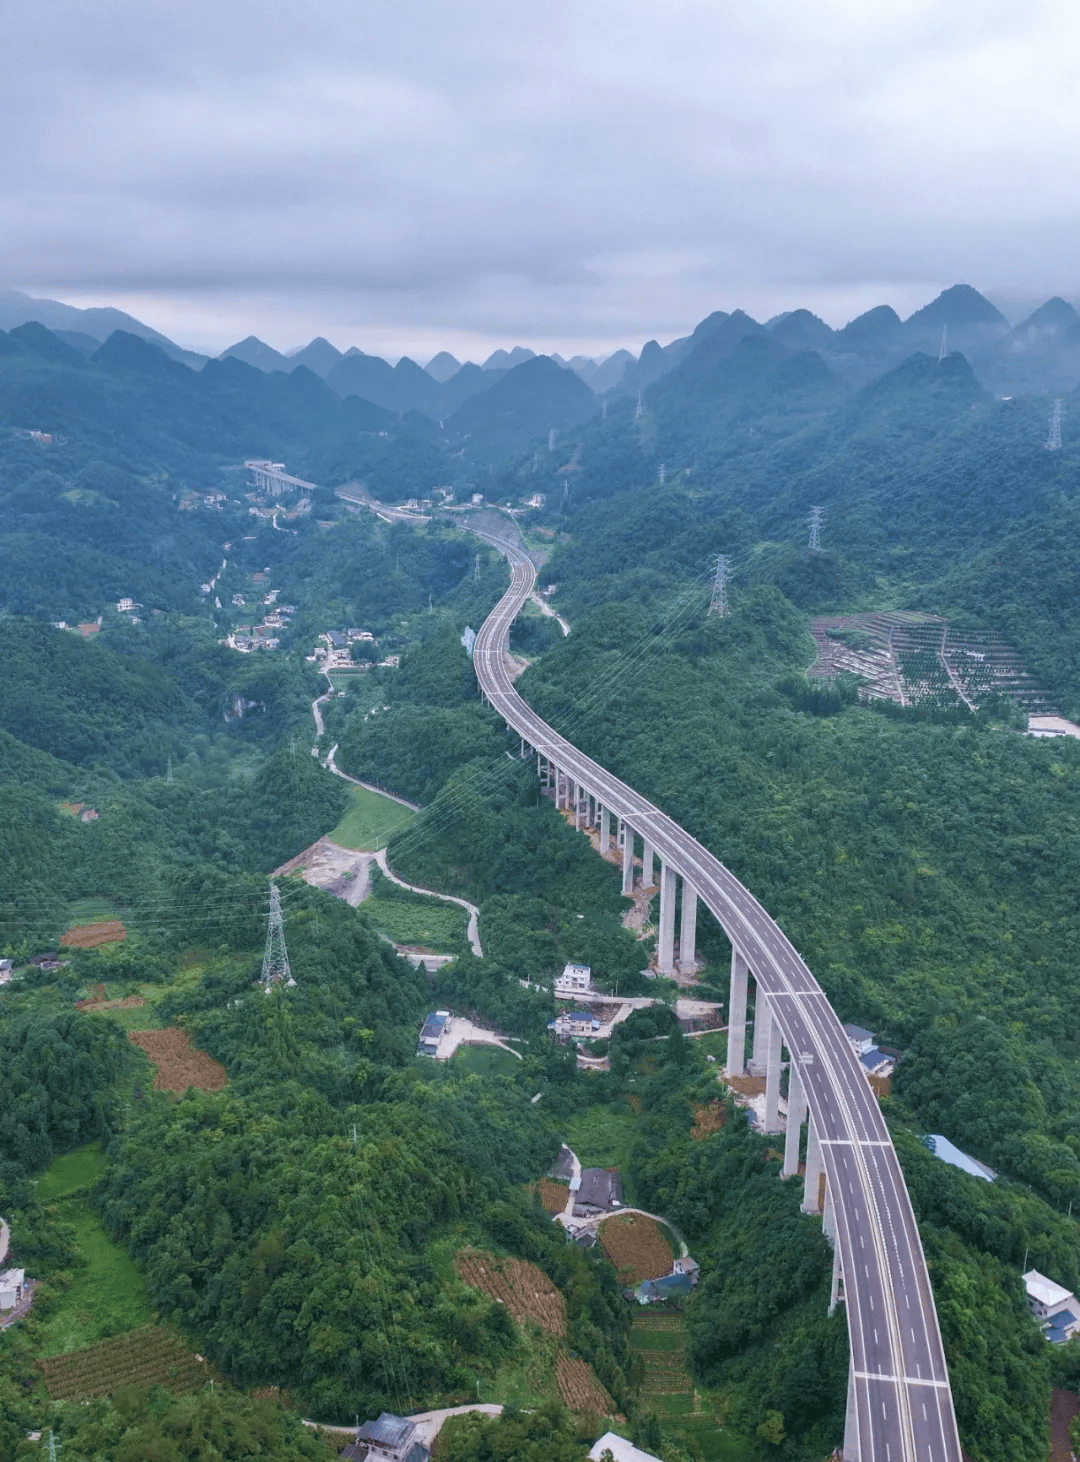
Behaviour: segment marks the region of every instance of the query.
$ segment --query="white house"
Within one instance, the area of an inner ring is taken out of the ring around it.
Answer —
[[[843,1026],[844,1032],[856,1055],[862,1057],[874,1046],[874,1036],[872,1032],[857,1025],[848,1023]]]
[[[1074,1294],[1035,1270],[1023,1274],[1030,1310],[1040,1321],[1047,1339],[1054,1343],[1063,1343],[1080,1331],[1080,1306]]]
[[[591,986],[591,966],[567,962],[561,975],[556,978],[554,989],[555,997],[572,997],[590,990]]]
[[[548,1029],[558,1037],[567,1036],[592,1037],[600,1028],[600,1021],[589,1012],[571,1011],[560,1015],[548,1024]]]
[[[9,1310],[15,1308],[23,1297],[25,1278],[24,1270],[11,1268],[0,1272],[0,1310]]]

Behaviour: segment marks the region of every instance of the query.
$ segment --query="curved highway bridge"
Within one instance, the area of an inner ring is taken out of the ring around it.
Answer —
[[[637,843],[641,843],[643,881],[652,885],[654,860],[659,864],[660,906],[658,961],[661,970],[675,970],[675,914],[677,879],[683,880],[679,964],[692,969],[698,899],[719,921],[732,945],[728,1074],[744,1073],[748,977],[757,983],[751,1069],[766,1075],[765,1130],[782,1130],[779,1107],[782,1048],[790,1061],[783,1175],[798,1174],[803,1117],[808,1118],[803,1209],[822,1216],[834,1250],[832,1301],[846,1304],[851,1354],[844,1450],[845,1462],[962,1462],[949,1381],[926,1264],[903,1176],[876,1099],[830,1004],[801,957],[760,903],[711,853],[661,811],[549,727],[515,691],[507,664],[509,629],[535,582],[535,568],[522,547],[482,533],[509,560],[512,583],[477,635],[473,658],[483,696],[537,755],[539,773],[560,806],[599,829],[602,850],[621,845],[624,892],[632,891]]]

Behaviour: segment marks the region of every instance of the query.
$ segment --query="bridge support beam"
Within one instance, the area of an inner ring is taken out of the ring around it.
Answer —
[[[849,1380],[847,1400],[845,1430],[842,1455],[845,1462],[862,1462],[862,1457],[854,1372],[854,1358],[852,1357],[849,1367]]]
[[[682,972],[693,973],[696,969],[696,932],[698,896],[684,877],[682,887],[682,906],[680,932],[680,952],[679,965]]]
[[[610,849],[611,831],[611,813],[606,807],[601,809],[600,820],[600,855],[606,855]]]
[[[824,1169],[821,1150],[812,1113],[808,1125],[808,1136],[802,1211],[811,1214],[821,1213],[820,1192],[820,1182]]]
[[[661,859],[659,929],[657,963],[661,973],[671,974],[675,971],[674,946],[676,872],[668,863]]]
[[[770,1014],[765,994],[760,985],[756,985],[752,1052],[750,1063],[750,1073],[758,1077],[767,1073],[767,1059],[770,1024]]]
[[[776,1133],[781,1130],[779,1110],[782,1058],[782,1035],[779,1024],[770,1008],[770,1021],[767,1051],[765,1106],[763,1130],[767,1133]]]
[[[787,1123],[782,1177],[787,1178],[797,1174],[801,1141],[801,1128],[807,1112],[807,1101],[797,1066],[793,1058],[789,1067],[789,1079],[787,1105]]]
[[[623,824],[622,869],[622,894],[630,896],[633,891],[633,867],[634,833],[624,820]]]
[[[646,888],[653,886],[653,868],[655,852],[651,843],[645,838],[643,845],[642,886]]]
[[[742,1076],[745,1072],[745,1036],[748,981],[748,967],[746,961],[733,946],[732,952],[728,1020],[728,1042],[726,1066],[726,1074],[730,1077]]]

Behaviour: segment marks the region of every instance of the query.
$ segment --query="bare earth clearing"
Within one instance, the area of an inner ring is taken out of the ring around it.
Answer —
[[[182,1093],[191,1087],[207,1091],[219,1090],[227,1084],[227,1072],[223,1066],[205,1053],[191,1046],[189,1034],[174,1027],[161,1030],[129,1031],[129,1039],[142,1048],[156,1068],[154,1088]]]
[[[60,945],[66,948],[93,948],[106,944],[126,940],[127,932],[124,924],[120,919],[75,926],[61,936]]]

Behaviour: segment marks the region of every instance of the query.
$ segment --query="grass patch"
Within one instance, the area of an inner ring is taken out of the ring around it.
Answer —
[[[526,1330],[519,1329],[517,1345],[513,1354],[504,1359],[490,1381],[480,1380],[480,1400],[527,1409],[534,1409],[559,1396],[555,1375],[555,1364],[560,1345],[558,1338],[534,1326]]]
[[[108,1238],[99,1217],[77,1190],[98,1179],[107,1161],[97,1143],[57,1158],[37,1185],[40,1199],[57,1203],[62,1221],[72,1226],[79,1263],[70,1269],[71,1284],[59,1293],[55,1309],[43,1320],[43,1356],[63,1355],[146,1324],[152,1319],[152,1309],[144,1275],[125,1250]]]
[[[391,834],[406,826],[416,816],[411,810],[390,798],[361,787],[351,786],[349,804],[342,819],[329,835],[331,841],[343,847],[357,851],[374,851],[385,846]]]
[[[76,1190],[92,1185],[103,1173],[107,1165],[107,1158],[99,1143],[92,1143],[57,1157],[37,1183],[37,1196],[41,1202],[52,1202],[65,1197]]]
[[[496,1046],[482,1045],[464,1045],[459,1047],[453,1058],[452,1064],[458,1071],[485,1076],[514,1076],[523,1063],[508,1051]]]
[[[713,1055],[718,1066],[722,1066],[726,1062],[727,1054],[728,1035],[726,1031],[712,1031],[699,1036],[695,1035],[691,1043],[696,1050],[700,1052],[702,1056]]]
[[[372,896],[363,902],[361,908],[379,932],[384,933],[395,943],[425,947],[437,953],[452,953],[467,947],[466,937],[468,916],[465,910],[432,898],[416,902],[405,902],[392,897],[385,898]]]
[[[126,922],[131,913],[103,895],[73,900],[69,905],[69,928],[80,925],[120,920]]]
[[[598,1104],[588,1107],[569,1118],[566,1125],[565,1140],[577,1155],[583,1167],[619,1168],[624,1190],[624,1202],[628,1207],[635,1202],[629,1175],[629,1151],[635,1134],[636,1120],[631,1109],[620,1101],[612,1104]]]

